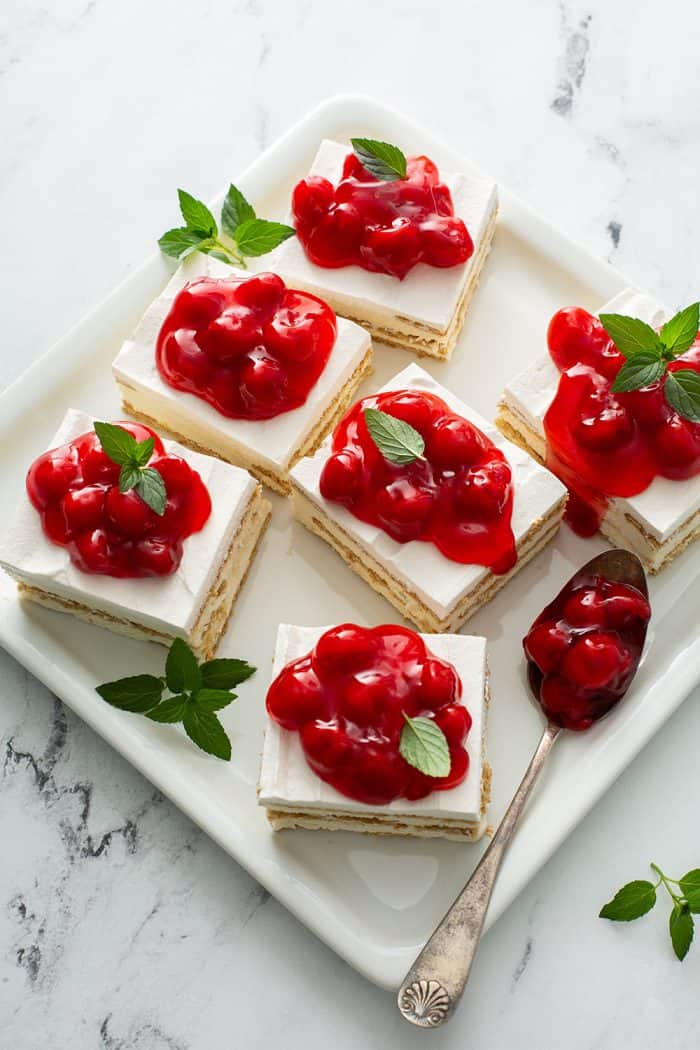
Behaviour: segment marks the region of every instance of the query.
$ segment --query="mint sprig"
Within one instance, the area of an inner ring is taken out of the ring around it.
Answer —
[[[238,695],[231,690],[254,674],[256,669],[241,659],[216,658],[199,664],[192,650],[182,638],[176,638],[169,649],[163,679],[152,675],[137,675],[102,684],[96,688],[97,693],[113,707],[127,712],[143,714],[153,721],[165,724],[182,724],[185,732],[196,746],[207,753],[227,761],[231,758],[231,742],[216,713],[229,705]],[[163,697],[166,688],[172,695]]]
[[[422,716],[411,718],[403,711],[404,723],[399,743],[399,751],[404,760],[425,775],[432,777],[443,777],[449,774],[451,767],[451,760],[447,740],[443,731],[433,719]]]
[[[380,410],[373,408],[366,408],[363,414],[369,434],[379,451],[387,460],[398,465],[405,465],[417,459],[424,459],[425,442],[421,434],[408,423]]]
[[[599,917],[622,922],[632,921],[648,913],[656,905],[658,888],[663,884],[673,902],[669,920],[669,932],[674,952],[681,962],[687,954],[694,936],[694,925],[693,914],[700,914],[700,869],[692,869],[677,881],[665,875],[657,865],[652,862],[651,867],[658,877],[655,883],[645,880],[636,880],[625,885],[615,894],[614,898],[601,909]]]
[[[245,258],[266,254],[295,233],[293,227],[280,223],[258,218],[254,208],[237,187],[231,183],[222,207],[220,232],[213,214],[206,205],[182,189],[178,190],[179,203],[185,226],[171,229],[161,236],[158,243],[163,254],[182,260],[196,250],[227,263],[246,268]]]
[[[620,353],[627,359],[617,374],[611,389],[618,394],[642,388],[664,379],[664,395],[669,405],[680,415],[694,422],[700,422],[700,375],[691,369],[668,372],[668,364],[688,350],[697,337],[700,324],[700,303],[696,302],[678,312],[663,325],[658,333],[649,325],[640,319],[618,314],[600,314],[600,322]]]
[[[394,145],[382,141],[365,138],[351,138],[351,143],[354,153],[365,169],[381,181],[393,181],[406,177],[407,171],[406,157],[400,149]]]
[[[164,514],[167,502],[167,493],[162,476],[156,468],[146,466],[154,452],[154,437],[139,442],[121,426],[104,422],[94,422],[94,428],[102,448],[108,458],[121,467],[119,478],[119,490],[124,493],[134,489],[144,502],[160,517]]]

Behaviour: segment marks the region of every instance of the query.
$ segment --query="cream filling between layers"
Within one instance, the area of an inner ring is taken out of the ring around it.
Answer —
[[[320,492],[320,477],[331,448],[330,436],[313,456],[299,461],[290,473],[293,482],[319,509],[321,514],[336,522],[346,533],[367,549],[387,573],[413,592],[442,620],[492,573],[488,568],[476,565],[463,565],[446,558],[433,543],[417,541],[400,544],[379,528],[362,522],[340,504],[324,500]],[[451,410],[472,422],[504,453],[511,467],[514,492],[512,527],[516,543],[520,544],[535,522],[541,521],[544,525],[565,496],[564,486],[525,452],[504,438],[498,430],[437,382],[417,364],[411,364],[386,384],[381,390],[417,389],[432,393],[443,399]]]
[[[437,791],[420,800],[397,799],[384,806],[370,806],[346,797],[316,776],[306,762],[297,733],[283,729],[268,717],[265,733],[258,792],[260,804],[275,810],[293,810],[297,808],[347,814],[412,817],[415,823],[425,820],[451,820],[476,823],[481,820],[482,779],[484,763],[484,742],[486,726],[486,640],[480,637],[461,635],[422,635],[429,650],[436,656],[453,664],[462,682],[463,690],[462,701],[474,720],[465,744],[469,757],[469,771],[463,783],[448,791]],[[303,627],[281,624],[278,633],[273,668],[274,679],[286,664],[310,651],[328,627]]]
[[[681,482],[657,477],[643,493],[629,498],[613,497],[604,519],[614,521],[618,536],[629,536],[639,546],[639,531],[630,526],[625,516],[632,518],[660,544],[666,543],[700,508],[700,474]],[[560,373],[547,353],[510,382],[504,390],[502,404],[511,415],[506,421],[516,430],[523,424],[536,434],[542,444],[534,451],[544,459],[545,441],[543,418],[557,391]],[[599,309],[598,313],[619,313],[640,318],[656,328],[669,318],[669,312],[645,293],[632,289],[626,289]]]
[[[23,491],[20,497],[18,511],[10,529],[0,537],[0,565],[18,581],[68,600],[74,600],[115,617],[139,623],[150,629],[168,635],[189,634],[209,593],[215,585],[219,570],[250,502],[257,491],[258,484],[247,472],[216,459],[186,449],[173,442],[164,441],[166,450],[182,457],[201,477],[209,492],[212,503],[211,514],[203,529],[184,540],[182,561],[176,573],[162,578],[123,579],[83,572],[73,565],[66,549],[50,542],[44,534],[39,515]],[[71,408],[48,447],[55,448],[92,429],[93,417]]]
[[[159,297],[150,305],[130,339],[125,342],[113,364],[113,372],[127,402],[137,410],[159,421],[164,427],[181,433],[196,443],[228,457],[261,463],[276,471],[286,471],[295,454],[313,432],[318,420],[330,407],[362,363],[371,347],[370,336],[362,327],[343,318],[337,318],[337,338],[324,370],[301,407],[268,420],[239,420],[226,418],[213,406],[196,395],[174,389],[162,379],[156,365],[155,350],[158,334],[176,296],[186,283],[200,276],[224,277],[229,276],[245,277],[251,275],[201,253],[195,253],[183,262]]]

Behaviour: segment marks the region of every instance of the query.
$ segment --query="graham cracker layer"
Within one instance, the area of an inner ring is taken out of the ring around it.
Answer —
[[[614,545],[631,550],[636,553],[650,574],[655,575],[664,569],[693,542],[700,539],[700,510],[696,512],[664,541],[660,542],[645,528],[643,523],[626,509],[614,497],[609,499],[608,506],[602,518],[599,532]],[[524,450],[534,459],[544,465],[546,454],[546,442],[543,436],[518,415],[508,403],[502,401],[498,407],[498,412],[495,422],[502,434]]]
[[[292,482],[293,509],[295,516],[304,526],[327,542],[359,576],[384,597],[407,619],[415,624],[423,633],[454,633],[491,598],[554,537],[559,527],[566,502],[565,496],[559,501],[546,517],[535,520],[517,546],[517,563],[507,574],[496,575],[491,572],[442,619],[422,600],[418,594],[393,576],[370,552],[335,522]]]
[[[444,361],[450,358],[462,328],[468,307],[478,284],[485,261],[491,249],[498,213],[497,203],[492,212],[473,261],[471,273],[466,283],[448,327],[444,331],[399,314],[389,317],[384,314],[374,316],[374,311],[361,316],[333,297],[332,293],[323,293],[338,314],[362,326],[369,331],[372,337],[383,344],[413,351],[418,357],[429,357]]]
[[[256,458],[255,449],[244,447],[236,443],[227,444],[224,435],[216,447],[195,441],[185,433],[181,423],[173,427],[166,420],[153,417],[140,407],[139,400],[141,393],[137,388],[118,382],[124,410],[131,416],[171,437],[181,444],[198,452],[224,460],[247,470],[260,481],[275,491],[285,495],[290,491],[288,472],[299,459],[313,454],[349,406],[359,385],[372,371],[372,348],[371,343],[365,356],[322,415],[304,441],[294,450],[287,469],[276,469],[266,460]]]
[[[272,507],[262,494],[262,490],[259,485],[241,521],[240,525],[222,562],[214,584],[202,605],[195,625],[186,640],[199,659],[211,659],[227,624],[237,597],[242,587],[262,536],[269,522]],[[107,629],[119,634],[168,646],[176,636],[144,625],[127,617],[120,617],[69,598],[18,580],[19,596],[53,610],[68,613],[84,621]]]

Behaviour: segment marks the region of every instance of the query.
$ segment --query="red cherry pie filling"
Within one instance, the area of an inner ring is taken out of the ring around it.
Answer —
[[[474,252],[472,239],[463,221],[455,216],[451,192],[441,180],[436,165],[426,156],[408,157],[406,177],[392,181],[379,181],[361,163],[353,152],[345,158],[341,179],[336,187],[323,177],[311,176],[298,183],[293,192],[292,209],[298,237],[308,258],[321,267],[336,268],[355,264],[370,271],[386,274],[402,279],[419,262],[443,268],[465,264]]]
[[[613,393],[611,387],[625,360],[596,317],[581,308],[568,308],[555,313],[548,328],[549,353],[561,374],[557,392],[543,420],[547,443],[547,465],[568,486],[571,496],[565,517],[579,535],[592,535],[598,528],[610,497],[631,497],[643,492],[657,476],[680,480],[689,478],[700,472],[700,425],[680,416],[666,401],[663,389],[664,378],[636,391]],[[700,339],[690,349],[667,364],[668,372],[689,369],[700,372]]]
[[[119,486],[120,467],[106,455],[95,432],[91,431],[58,448],[48,451],[35,460],[27,473],[26,486],[30,500],[40,514],[44,533],[51,542],[67,549],[73,564],[83,572],[123,578],[171,575],[176,571],[182,559],[184,539],[203,528],[212,511],[209,494],[199,475],[180,457],[166,453],[161,440],[150,428],[137,423],[121,422],[120,426],[140,442],[153,437],[154,451],[147,465],[160,473],[165,485],[168,500],[164,513],[160,516],[144,502],[134,489],[121,493]]]
[[[324,466],[319,483],[322,497],[342,504],[360,520],[378,527],[400,543],[418,540],[434,543],[446,558],[459,563],[484,565],[498,575],[509,571],[516,562],[515,540],[511,527],[513,489],[510,466],[502,452],[476,426],[452,412],[441,398],[424,391],[398,390],[366,397],[354,405],[337,427],[332,438],[332,453]],[[411,425],[425,440],[424,457],[401,466],[389,461],[380,452],[369,433],[363,411],[374,407]]]
[[[585,730],[611,710],[627,691],[640,657],[651,612],[648,600],[635,587],[594,576],[565,588],[535,621],[523,643],[526,655],[538,671],[540,704],[548,719],[558,725],[571,730]]]
[[[228,418],[258,420],[269,419],[303,406],[326,365],[336,339],[336,318],[332,310],[316,296],[287,288],[281,278],[269,272],[249,277],[199,278],[187,284],[176,297],[157,339],[156,358],[159,374],[171,387],[199,396]]]
[[[420,799],[434,791],[453,788],[465,779],[470,762],[463,744],[471,726],[471,717],[460,701],[462,685],[454,666],[433,656],[420,636],[407,628],[391,625],[366,628],[344,623],[325,632],[310,653],[288,664],[274,680],[267,695],[267,709],[271,717],[285,729],[298,732],[307,763],[316,774],[346,796],[369,805],[385,805],[398,798]],[[406,762],[398,748],[405,721],[404,714],[411,718],[420,716],[434,720],[446,736],[451,764],[448,776],[437,778],[426,775]]]

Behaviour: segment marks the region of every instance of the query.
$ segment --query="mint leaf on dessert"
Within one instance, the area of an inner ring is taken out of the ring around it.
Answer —
[[[216,220],[207,206],[184,190],[178,189],[178,197],[182,216],[188,228],[197,232],[204,238],[215,235],[217,231]]]
[[[599,319],[605,330],[613,341],[618,351],[624,356],[630,358],[643,351],[655,351],[660,358],[663,345],[659,337],[652,327],[641,320],[636,318],[618,314],[600,314]]]
[[[700,869],[693,869],[684,875],[679,881],[679,886],[689,906],[691,912],[696,913],[700,913]]]
[[[171,692],[178,693],[185,691],[199,690],[202,683],[202,677],[198,662],[190,646],[181,638],[175,638],[168,653],[165,670],[166,683]]]
[[[667,402],[683,417],[695,423],[700,423],[700,374],[690,369],[677,370],[679,371],[668,372],[664,385],[664,394]]]
[[[125,493],[134,489],[145,503],[160,517],[164,514],[167,502],[167,494],[162,475],[154,468],[145,466],[154,452],[155,439],[151,437],[139,443],[135,438],[121,426],[103,422],[95,422],[94,428],[104,452],[113,462],[121,466],[119,481],[120,492]]]
[[[241,224],[256,217],[255,210],[242,193],[235,185],[231,183],[222,207],[221,220],[223,231],[235,239],[236,231]]]
[[[141,470],[139,478],[134,487],[137,493],[143,500],[157,515],[162,516],[165,512],[167,501],[167,494],[162,475],[154,468],[146,467]]]
[[[124,711],[135,713],[145,713],[157,705],[161,699],[164,687],[162,680],[152,675],[142,674],[121,679],[98,686],[96,690],[102,698],[112,706]]]
[[[104,452],[113,462],[119,465],[124,465],[133,461],[136,455],[137,443],[134,437],[122,427],[115,424],[103,422],[94,422],[94,428]]]
[[[201,666],[202,683],[205,687],[218,690],[225,689],[232,689],[246,680],[254,674],[256,669],[243,660],[228,658],[220,658],[207,661]]]
[[[447,740],[442,730],[434,720],[422,716],[411,718],[403,712],[404,722],[399,744],[399,751],[404,760],[425,775],[433,777],[444,777],[450,773],[451,761]]]
[[[694,934],[694,922],[686,902],[679,902],[674,905],[669,920],[669,930],[674,951],[677,957],[681,962],[685,958],[692,942]]]
[[[121,493],[126,493],[137,485],[141,477],[141,469],[138,467],[129,463],[125,463],[120,470],[119,481],[119,489]]]
[[[295,234],[295,229],[285,224],[256,218],[251,218],[242,222],[236,229],[235,238],[236,247],[243,256],[256,257],[268,253],[284,241]]]
[[[141,442],[135,442],[135,447],[132,456],[135,465],[140,467],[145,465],[150,459],[153,454],[155,445],[155,440],[153,436]]]
[[[200,666],[189,645],[182,638],[176,638],[171,645],[166,660],[164,679],[149,675],[140,675],[122,679],[96,687],[98,694],[109,703],[125,711],[146,715],[152,721],[165,724],[182,723],[185,732],[199,748],[212,755],[227,760],[231,758],[231,744],[225,731],[215,712],[226,707],[238,697],[230,689],[230,684],[240,684],[256,671],[245,660],[223,658],[206,661]],[[162,698],[166,687],[172,695]]]
[[[697,337],[700,324],[700,302],[695,302],[677,313],[661,327],[659,336],[664,348],[675,356],[682,354],[692,346]]]
[[[227,761],[231,758],[231,743],[224,729],[215,713],[200,707],[195,703],[189,702],[186,708],[183,719],[183,724],[185,731],[189,737],[201,750]]]
[[[635,880],[625,885],[615,894],[614,898],[601,909],[599,917],[615,921],[631,921],[644,915],[654,907],[657,898],[655,885],[646,880]]]
[[[648,350],[641,350],[630,357],[620,369],[616,376],[611,388],[612,392],[625,392],[642,388],[655,382],[663,376],[666,368],[665,363],[656,351]]]
[[[382,141],[365,138],[351,138],[351,143],[354,153],[363,166],[376,178],[382,181],[392,181],[406,177],[407,170],[406,157],[398,147]]]
[[[369,434],[380,452],[388,460],[396,464],[404,465],[423,458],[425,443],[421,434],[408,423],[380,410],[373,408],[366,408],[363,413]]]
[[[183,258],[199,247],[205,238],[197,231],[186,227],[170,229],[159,238],[158,243],[161,251],[168,256],[179,259]]]

